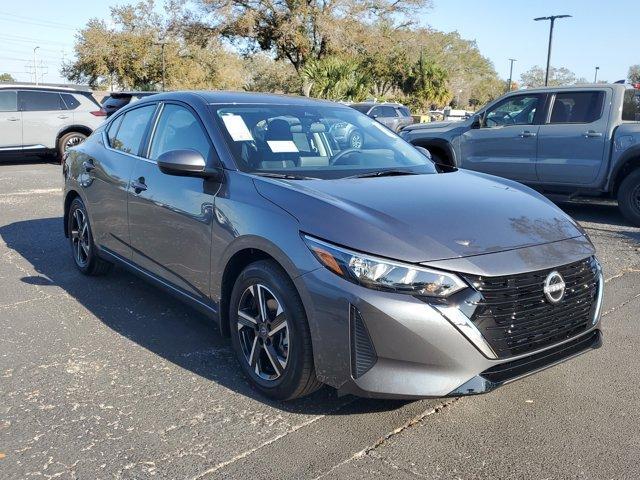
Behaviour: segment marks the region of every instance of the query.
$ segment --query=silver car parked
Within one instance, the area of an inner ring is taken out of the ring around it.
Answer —
[[[67,149],[80,143],[96,129],[104,120],[106,116],[90,92],[63,87],[33,86],[14,84],[0,84],[0,158],[17,154],[32,153],[36,154],[53,152],[61,158]]]

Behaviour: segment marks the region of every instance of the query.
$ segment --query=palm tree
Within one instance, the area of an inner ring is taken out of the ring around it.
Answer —
[[[407,95],[415,97],[419,103],[425,106],[429,104],[445,105],[452,97],[447,85],[448,75],[446,71],[434,62],[430,61],[423,61],[422,57],[411,69],[403,84],[403,92]]]
[[[355,101],[362,100],[369,94],[371,87],[371,78],[365,70],[360,68],[359,63],[350,59],[335,57],[326,57],[320,60],[311,61],[303,68],[301,73],[307,87],[305,92],[308,96],[333,100],[351,100]]]

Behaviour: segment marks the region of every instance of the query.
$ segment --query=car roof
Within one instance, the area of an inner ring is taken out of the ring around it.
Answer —
[[[92,92],[89,90],[84,90],[72,87],[57,86],[49,85],[28,85],[17,83],[0,83],[0,89],[10,89],[29,90],[52,91],[70,93],[89,94]]]
[[[173,92],[163,92],[140,100],[135,104],[139,105],[144,102],[168,100],[177,100],[188,101],[196,98],[208,104],[258,104],[289,105],[325,105],[348,108],[340,103],[320,99],[316,99],[300,96],[265,93],[240,92],[234,91],[175,91]]]
[[[602,83],[589,83],[591,84],[568,85],[563,86],[530,88],[515,90],[509,93],[526,93],[530,92],[535,93],[545,93],[559,91],[591,90],[596,89],[614,89],[625,90],[629,88],[629,85]]]
[[[141,96],[139,97],[155,95],[161,92],[149,91],[119,91],[117,92],[110,92],[104,97],[120,98],[136,96]]]
[[[359,105],[366,106],[387,106],[400,107],[404,107],[404,105],[400,103],[392,102],[357,102],[350,105],[351,106]]]

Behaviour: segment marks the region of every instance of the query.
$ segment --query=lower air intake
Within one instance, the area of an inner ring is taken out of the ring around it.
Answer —
[[[350,332],[351,354],[351,369],[353,378],[356,379],[360,377],[373,367],[377,360],[377,356],[375,350],[361,314],[354,306],[351,306],[350,313]]]

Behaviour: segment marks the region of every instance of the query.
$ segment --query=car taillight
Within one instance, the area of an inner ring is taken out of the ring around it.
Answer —
[[[107,115],[105,111],[101,109],[100,110],[92,111],[90,113],[95,116],[102,117]]]

